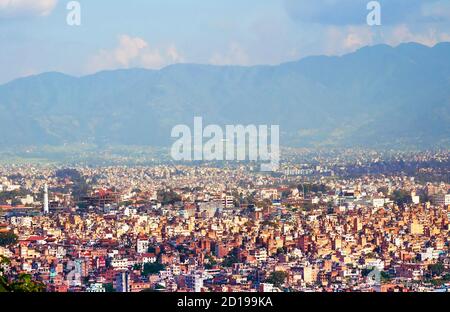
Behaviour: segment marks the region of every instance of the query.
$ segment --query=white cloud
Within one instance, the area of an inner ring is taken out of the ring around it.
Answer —
[[[57,4],[57,0],[0,0],[0,17],[13,18],[11,17],[34,16],[45,16],[50,14],[53,10]]]
[[[423,44],[431,47],[440,42],[449,40],[450,35],[446,33],[437,31],[434,27],[430,27],[419,32],[415,32],[413,33],[407,25],[404,24],[394,27],[389,35],[386,39],[388,43],[395,46],[401,43],[408,42],[415,42]]]
[[[133,37],[126,35],[121,35],[118,39],[118,44],[113,50],[102,50],[89,60],[87,67],[87,72],[96,72],[101,70],[136,67],[141,67],[151,69],[158,69],[170,64],[183,62],[183,58],[174,45],[170,46],[166,49],[154,48],[150,47],[148,43],[144,39],[137,37]]]
[[[178,52],[175,46],[176,45],[171,45],[167,50],[167,54],[169,58],[170,58],[173,63],[179,63],[184,61],[184,59],[182,55]]]
[[[216,53],[211,57],[209,62],[214,65],[249,65],[249,58],[246,52],[238,43],[234,42],[229,45],[228,50],[221,53]]]
[[[325,54],[331,55],[342,54],[355,51],[357,49],[374,43],[374,34],[370,27],[360,26],[345,26],[341,27],[335,26],[328,26],[325,31]]]
[[[445,32],[436,25],[431,24],[425,27],[421,27],[413,30],[408,24],[400,24],[398,25],[388,26],[381,28],[362,26],[327,26],[323,29],[323,33],[321,50],[327,55],[340,55],[352,52],[362,47],[376,44],[385,43],[392,46],[396,46],[402,43],[413,42],[419,43],[431,47],[440,42],[449,41],[450,37],[450,33]]]

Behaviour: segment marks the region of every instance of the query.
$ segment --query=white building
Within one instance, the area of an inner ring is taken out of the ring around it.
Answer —
[[[418,204],[420,203],[420,196],[418,195],[413,195],[412,198],[412,203],[417,205]]]
[[[385,199],[383,198],[374,198],[372,202],[373,202],[373,206],[377,208],[379,208],[383,207],[385,203]]]
[[[141,254],[146,253],[148,252],[149,244],[149,240],[146,238],[138,238],[137,241],[136,250],[137,248],[137,253]]]
[[[116,280],[117,285],[116,287],[116,291],[119,292],[129,292],[131,291],[130,286],[130,277],[128,272],[121,272],[117,275]]]
[[[103,284],[99,283],[93,283],[95,284],[91,284],[86,290],[86,292],[93,292],[97,293],[106,292],[105,288],[104,288]]]
[[[119,270],[124,270],[128,269],[130,263],[127,258],[121,259],[116,259],[118,258],[111,260],[111,265],[114,269]]]
[[[44,214],[48,214],[49,212],[49,207],[48,190],[48,186],[46,183],[44,186],[44,203],[43,210]]]
[[[22,205],[30,205],[34,204],[34,200],[33,196],[32,196],[28,194],[29,195],[23,196],[25,197],[20,197],[19,199]]]
[[[250,252],[255,257],[256,261],[260,262],[264,262],[267,261],[268,253],[267,255],[267,250],[265,248],[261,248]]]
[[[273,286],[273,284],[269,283],[261,283],[259,287],[260,292],[272,292],[274,291]]]
[[[193,273],[195,274],[190,274],[186,276],[185,280],[187,288],[188,288],[194,292],[201,292],[201,290],[203,287],[203,277],[201,274],[197,274]]]
[[[445,206],[450,205],[450,194],[436,194],[432,196],[431,200],[433,204],[438,205],[443,205]]]

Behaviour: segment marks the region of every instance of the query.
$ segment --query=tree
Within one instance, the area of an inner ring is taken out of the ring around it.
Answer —
[[[392,279],[391,275],[387,272],[386,271],[382,271],[380,274],[381,281],[384,283],[387,283],[388,282]]]
[[[42,282],[33,281],[32,276],[27,274],[20,274],[16,280],[12,282],[9,282],[6,276],[0,275],[0,292],[45,292],[45,286]],[[10,260],[6,257],[0,256],[0,264],[9,264]],[[1,268],[0,272],[4,271]]]
[[[206,261],[207,259],[207,264],[206,262],[204,266],[205,268],[206,269],[212,269],[216,264],[217,266],[217,261],[210,255],[206,255],[205,258]]]
[[[7,264],[7,265],[11,263],[11,261],[7,258],[3,256],[0,255],[0,264]]]
[[[0,192],[0,204],[7,204],[7,201],[10,200],[15,203],[16,203],[16,198],[25,196],[30,194],[26,191],[21,189],[19,190]]]
[[[432,276],[441,276],[444,272],[445,269],[443,264],[441,263],[435,263],[437,264],[432,264],[428,266],[428,268],[430,271]]]
[[[268,278],[266,280],[267,283],[271,283],[272,284],[276,287],[281,287],[284,283],[287,277],[287,273],[282,271],[274,271],[276,272],[272,272]]]
[[[408,204],[412,203],[412,198],[409,192],[408,192],[404,190],[397,190],[393,192],[391,199],[399,206],[403,206],[403,204]]]
[[[443,277],[444,278],[442,278],[444,282],[450,282],[450,273],[446,273]]]
[[[383,187],[379,187],[377,190],[378,193],[383,193],[384,196],[387,196],[389,192],[389,191],[388,187],[382,186]]]
[[[112,283],[108,283],[104,285],[105,289],[105,292],[110,293],[116,292],[114,288]]]
[[[6,277],[0,275],[0,293],[4,292],[8,292],[10,291],[9,288],[8,282],[6,278]]]
[[[0,246],[6,247],[7,246],[16,244],[17,242],[18,237],[13,233],[11,232],[4,232],[0,233]]]
[[[72,195],[76,201],[80,200],[85,197],[89,194],[91,190],[91,186],[87,183],[86,179],[82,174],[82,173],[75,169],[63,169],[55,171],[55,175],[60,179],[70,179],[73,183],[71,187]],[[68,190],[62,190],[65,192]]]
[[[157,263],[145,263],[143,269],[142,274],[143,276],[147,276],[152,274],[156,274],[165,269],[165,265],[155,262]]]
[[[171,190],[169,191],[159,191],[157,197],[160,202],[164,205],[172,204],[172,205],[176,203],[181,201],[181,197],[175,192]]]
[[[361,274],[363,277],[367,277],[373,270],[375,268],[364,268],[363,270],[362,268]]]
[[[8,292],[9,290],[9,286],[6,277],[1,274],[0,275],[0,292]],[[3,256],[0,256],[0,265],[4,264],[9,264],[10,262],[11,261],[7,258]],[[0,273],[3,273],[3,268],[0,267]]]
[[[45,290],[45,285],[39,282],[33,281],[31,275],[25,274],[20,274],[17,280],[13,282],[9,285],[11,292],[44,292]]]
[[[227,267],[232,267],[234,263],[239,263],[238,255],[238,251],[240,251],[236,248],[234,248],[230,254],[226,256],[223,262],[222,261],[222,266]]]
[[[276,254],[278,255],[282,255],[286,254],[286,249],[281,247],[279,248],[277,248]]]
[[[322,184],[299,184],[297,187],[297,188],[303,195],[303,189],[305,192],[305,194],[307,194],[311,192],[313,193],[317,193],[322,192],[320,193],[325,193],[329,191],[329,189],[326,185]]]

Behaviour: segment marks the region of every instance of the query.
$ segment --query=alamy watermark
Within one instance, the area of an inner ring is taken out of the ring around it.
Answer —
[[[378,292],[381,285],[381,272],[378,267],[374,267],[371,272],[367,275],[367,280],[369,285],[373,286]]]
[[[369,10],[370,11],[368,15],[366,20],[368,25],[371,26],[380,26],[381,24],[381,5],[379,1],[370,1],[367,5],[367,10]]]
[[[66,8],[68,12],[66,19],[67,25],[72,26],[80,26],[81,24],[81,5],[79,1],[71,1],[67,3]]]
[[[66,18],[67,25],[72,26],[81,26],[81,5],[79,1],[71,1],[67,3],[66,8],[69,11]],[[379,1],[369,1],[366,7],[369,12],[366,19],[368,26],[381,26],[381,5]]]
[[[203,117],[194,117],[193,132],[188,125],[177,125],[172,129],[171,136],[177,139],[172,146],[171,151],[171,157],[176,161],[251,161],[260,162],[262,171],[266,172],[278,170],[279,166],[280,158],[279,137],[279,125],[271,125],[269,134],[269,126],[265,125],[226,125],[224,130],[220,125],[210,125],[203,127]]]

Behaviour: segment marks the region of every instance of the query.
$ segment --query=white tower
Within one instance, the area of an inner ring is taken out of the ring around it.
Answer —
[[[44,186],[44,205],[43,210],[44,208],[44,214],[48,214],[49,213],[49,209],[48,192],[48,186],[46,183]]]

